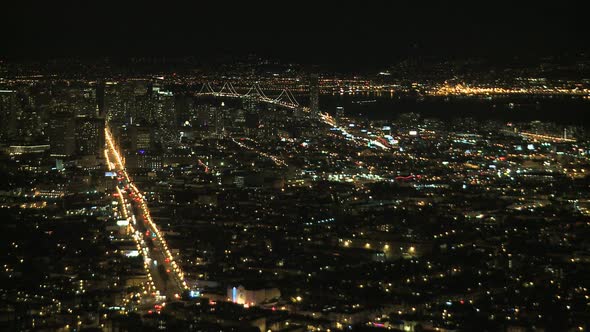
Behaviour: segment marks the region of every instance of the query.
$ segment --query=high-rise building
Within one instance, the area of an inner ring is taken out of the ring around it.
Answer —
[[[211,109],[212,113],[211,113],[213,121],[214,130],[214,134],[216,138],[220,138],[224,136],[225,130],[225,119],[223,110],[217,107],[212,107]]]
[[[193,122],[193,127],[196,127],[202,129],[206,129],[209,124],[209,110],[207,105],[197,105],[196,108],[196,115]]]
[[[60,112],[51,115],[48,126],[48,132],[47,130],[50,146],[50,153],[55,156],[72,156],[76,151],[76,122],[70,113]]]
[[[250,112],[252,113],[246,113],[245,116],[245,125],[247,134],[254,134],[258,128],[260,124],[260,118],[258,114],[259,113]]]
[[[133,152],[146,153],[144,152],[152,150],[152,130],[150,127],[135,125],[129,127],[129,135],[130,147]]]
[[[315,116],[319,116],[319,78],[317,74],[312,74],[310,77],[309,87],[310,99],[310,109],[311,113]]]
[[[43,111],[38,102],[36,102],[30,89],[25,88],[17,90],[0,90],[0,106],[2,113],[0,120],[0,135],[5,140],[11,141],[18,144],[37,144],[44,140],[45,121]]]
[[[175,121],[177,126],[183,126],[186,122],[190,123],[191,115],[193,107],[193,102],[191,98],[187,96],[182,95],[178,95],[174,97],[174,105],[175,117],[176,117]]]
[[[243,108],[248,111],[254,112],[258,110],[258,103],[256,99],[252,97],[248,96],[243,98],[242,99]]]
[[[13,90],[0,90],[0,139],[5,140],[13,137],[16,133],[17,128],[18,116],[20,108],[17,97],[17,92]]]
[[[100,118],[80,116],[76,118],[76,129],[75,133],[76,145],[76,151],[78,155],[93,155],[102,158],[105,141],[104,134],[105,123],[104,119]]]
[[[75,114],[76,116],[97,117],[99,114],[99,109],[97,103],[96,90],[91,88],[81,89],[75,88],[71,88],[67,90],[67,95],[64,99],[64,102],[74,107]]]
[[[101,80],[99,80],[96,85],[96,102],[98,110],[98,113],[99,117],[105,117],[106,115],[105,102],[105,82]]]

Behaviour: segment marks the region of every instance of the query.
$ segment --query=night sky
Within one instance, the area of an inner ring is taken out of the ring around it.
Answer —
[[[371,4],[360,2],[344,5],[334,2],[330,5],[306,2],[284,1],[256,5],[217,1],[216,5],[203,5],[200,1],[190,6],[173,1],[121,3],[104,1],[45,1],[29,2],[4,5],[1,25],[3,37],[0,54],[11,57],[180,55],[190,55],[206,59],[226,55],[244,56],[251,53],[297,62],[353,64],[373,62],[386,63],[396,58],[414,56],[449,56],[456,57],[481,56],[508,57],[516,55],[556,55],[578,53],[588,49],[584,12],[579,2],[562,1],[552,6],[532,2],[516,6],[508,2],[489,2],[471,6],[448,5],[438,3],[389,1],[397,4]]]

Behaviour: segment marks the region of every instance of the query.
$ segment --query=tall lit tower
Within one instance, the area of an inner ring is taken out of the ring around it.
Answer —
[[[319,116],[320,111],[319,110],[319,79],[317,74],[312,74],[310,77],[309,87],[310,97],[310,108],[312,115],[317,116]]]
[[[96,84],[96,101],[98,113],[97,115],[102,118],[106,118],[105,101],[105,82],[102,80],[98,80]]]

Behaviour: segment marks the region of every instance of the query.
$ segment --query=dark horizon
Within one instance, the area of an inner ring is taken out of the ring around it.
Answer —
[[[150,3],[119,5],[104,3],[92,5],[63,1],[61,5],[49,4],[11,4],[6,12],[11,14],[1,23],[3,31],[10,31],[0,55],[12,59],[42,59],[60,57],[92,57],[191,56],[204,61],[230,55],[242,57],[252,54],[292,62],[321,65],[336,65],[343,68],[388,64],[400,58],[431,56],[457,58],[479,57],[498,58],[555,56],[580,54],[589,51],[584,39],[583,13],[575,7],[538,5],[533,8],[512,5],[481,8],[475,6],[441,5],[420,6],[407,4],[383,4],[357,8],[351,5],[330,6],[325,4],[312,6],[304,4],[282,8],[261,5],[251,6],[238,5],[216,6],[179,6]]]

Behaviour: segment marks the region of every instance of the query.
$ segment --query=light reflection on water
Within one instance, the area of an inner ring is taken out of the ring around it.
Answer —
[[[504,121],[528,121],[537,120],[590,125],[590,102],[579,97],[552,97],[548,96],[538,97],[531,97],[521,96],[506,98],[446,97],[427,97],[402,95],[385,91],[376,93],[362,91],[352,94],[325,94],[320,97],[320,108],[334,114],[338,105],[344,107],[345,114],[356,116],[366,116],[371,119],[394,119],[400,114],[410,112],[419,113],[426,117],[435,117],[443,119],[451,119],[457,117],[472,117],[484,119],[494,119]]]

